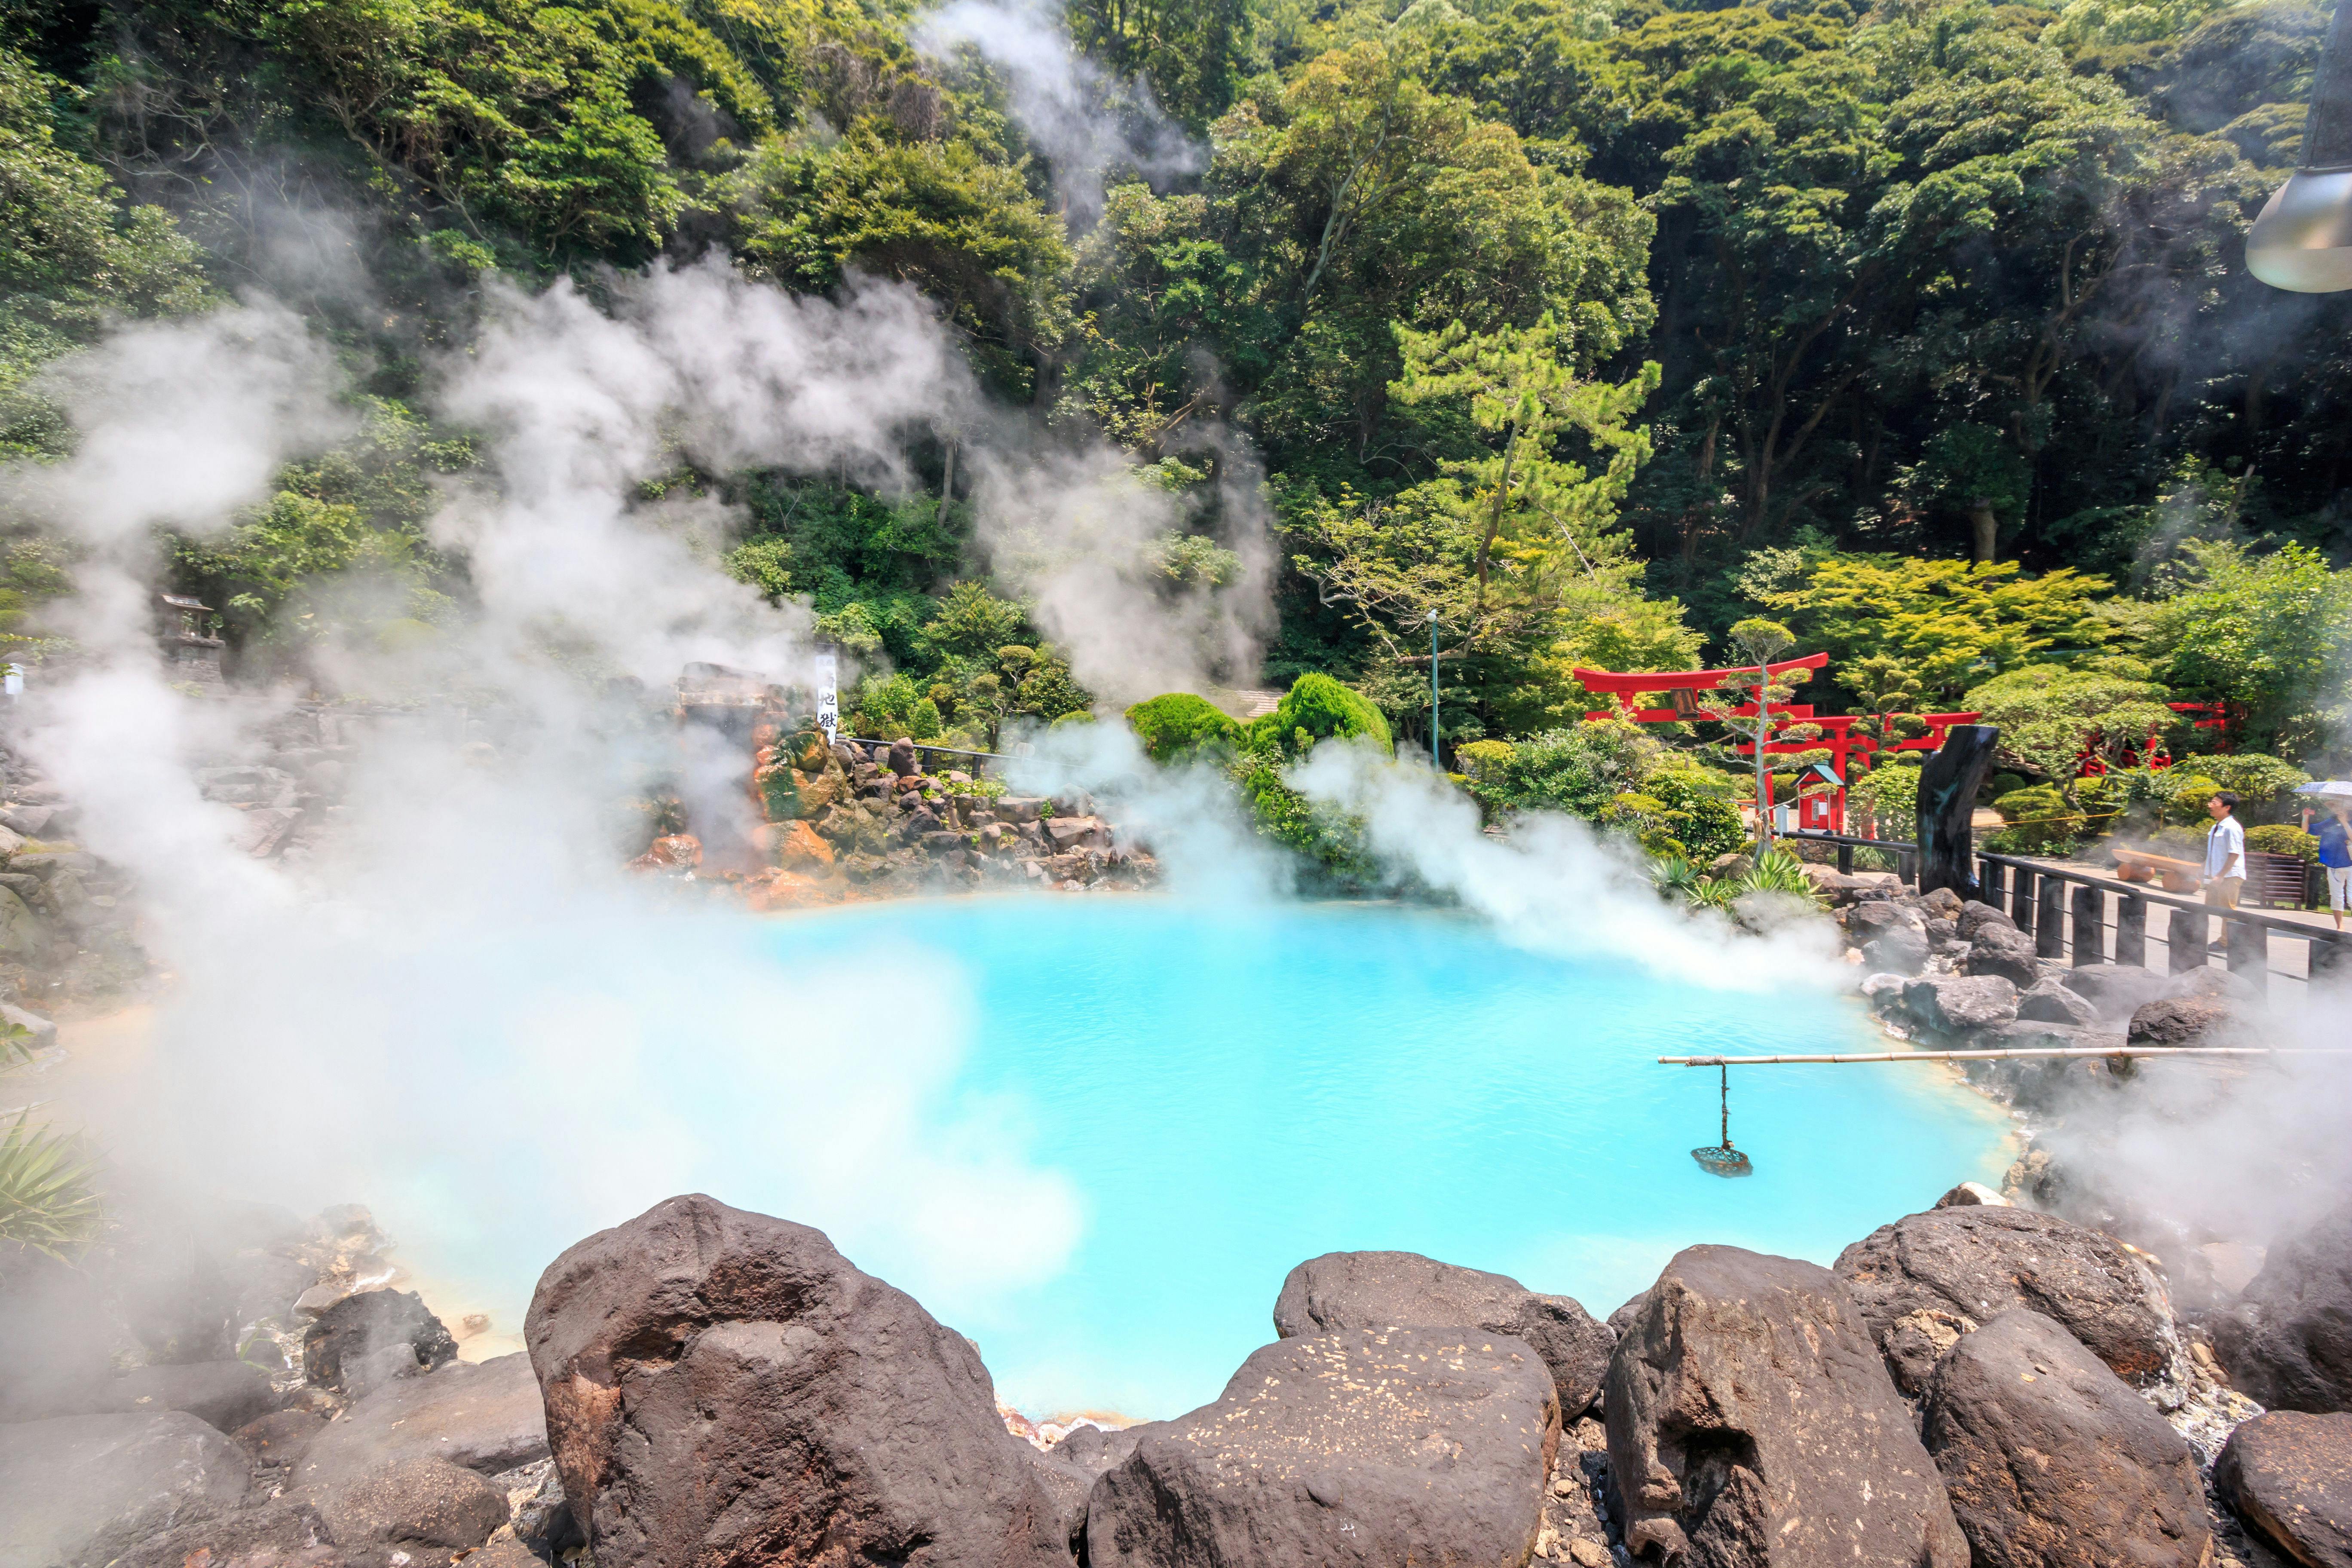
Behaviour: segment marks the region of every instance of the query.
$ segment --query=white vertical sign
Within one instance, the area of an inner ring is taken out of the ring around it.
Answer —
[[[832,649],[820,649],[815,656],[815,680],[817,691],[817,723],[824,731],[830,745],[835,739],[839,721],[837,680],[838,675],[838,655]]]

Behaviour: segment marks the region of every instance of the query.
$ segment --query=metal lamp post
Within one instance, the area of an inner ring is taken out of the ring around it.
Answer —
[[[1428,615],[1432,641],[1432,725],[1431,750],[1433,767],[1443,773],[1439,737],[1439,690],[1438,671],[1439,613],[1433,609]]]
[[[2264,206],[2248,234],[2246,254],[2249,269],[2260,280],[2284,290],[2318,294],[2352,289],[2352,32],[2347,26],[2347,0],[2338,0],[2316,68],[2297,169]]]

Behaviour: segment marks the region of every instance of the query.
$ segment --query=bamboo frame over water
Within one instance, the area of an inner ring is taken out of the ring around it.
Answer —
[[[2352,1056],[2352,1048],[2310,1047],[2027,1047],[1998,1049],[1872,1053],[1660,1057],[1659,1064],[1701,1067],[1798,1064],[1832,1064],[2045,1058],[2108,1059],[2121,1058],[2288,1056]]]

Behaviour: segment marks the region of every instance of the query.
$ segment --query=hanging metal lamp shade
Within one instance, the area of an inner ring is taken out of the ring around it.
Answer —
[[[2352,0],[2338,0],[2316,71],[2304,134],[2302,164],[2270,199],[2248,233],[2247,265],[2255,277],[2279,289],[2316,294],[2352,289],[2352,36],[2345,23]]]

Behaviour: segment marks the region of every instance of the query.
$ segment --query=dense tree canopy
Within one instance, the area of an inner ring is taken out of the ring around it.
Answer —
[[[1195,142],[1194,156],[1069,172],[982,58],[919,48],[922,6],[845,0],[4,0],[0,18],[0,442],[12,456],[63,451],[72,434],[41,395],[39,367],[121,319],[196,311],[257,287],[308,313],[347,354],[356,434],[224,538],[176,550],[181,581],[226,606],[237,658],[291,658],[353,570],[404,584],[369,613],[425,626],[464,585],[423,541],[436,476],[472,463],[469,439],[418,415],[418,365],[471,334],[485,277],[524,288],[719,251],[747,274],[819,292],[862,273],[905,279],[934,300],[991,394],[1054,427],[1106,435],[1189,507],[1183,529],[1152,546],[1172,583],[1235,569],[1213,535],[1237,484],[1263,485],[1282,534],[1268,685],[1321,671],[1372,700],[1401,740],[1427,744],[1432,613],[1446,742],[1559,732],[1589,706],[1576,668],[1672,668],[1723,653],[1734,622],[1769,614],[1850,677],[1805,694],[1883,724],[1980,692],[2040,727],[2011,760],[2045,772],[2107,703],[2140,726],[2164,700],[2226,702],[2245,742],[2305,760],[2343,745],[2352,303],[2271,292],[2242,268],[2244,227],[2294,160],[2325,13],[2314,0],[1069,0],[1063,16],[1111,119]],[[981,579],[952,445],[916,443],[914,494],[780,472],[679,475],[750,521],[726,565],[768,595],[805,597],[827,632],[881,663],[874,711],[982,736],[1015,713],[1050,720],[1090,701],[1018,605]],[[344,289],[286,258],[327,234],[366,258],[366,288]],[[26,542],[10,568],[11,605],[56,575]]]

